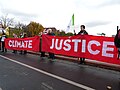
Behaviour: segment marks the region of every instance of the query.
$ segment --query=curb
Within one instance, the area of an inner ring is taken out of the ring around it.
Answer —
[[[96,67],[103,68],[111,70],[120,71],[120,65],[112,64],[107,63],[103,62],[96,61],[94,60],[86,59],[86,65],[88,65]],[[78,58],[65,56],[59,55],[55,55],[55,58],[62,60],[68,61],[76,63],[78,63],[80,62],[76,59]],[[29,54],[40,55],[42,55],[38,52],[34,52],[28,51]],[[48,54],[45,55],[48,56]]]

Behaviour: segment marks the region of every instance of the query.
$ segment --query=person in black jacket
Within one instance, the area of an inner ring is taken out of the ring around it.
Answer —
[[[18,38],[16,34],[14,33],[13,32],[13,37],[16,38]],[[12,54],[13,53],[15,53],[16,55],[17,51],[18,50],[13,50]]]
[[[24,32],[24,37],[22,38],[27,38],[27,34],[25,33]],[[27,54],[27,50],[24,50],[23,54]]]
[[[117,59],[119,59],[120,53],[120,28],[117,32],[116,36],[115,34],[114,43],[115,45],[118,50],[118,55]]]
[[[49,52],[49,55],[50,61],[53,61],[51,59],[54,59],[55,58],[54,53]],[[48,33],[47,35],[54,36],[55,36],[55,35],[51,29],[50,30],[49,28]]]
[[[27,38],[27,34],[25,33],[22,34],[24,35],[20,34],[20,38]],[[25,54],[23,55],[27,54],[27,50],[20,50],[20,54]]]
[[[88,35],[88,33],[85,29],[85,25],[81,25],[80,27],[81,29],[79,33],[77,34],[75,32],[74,30],[74,35],[84,35]],[[78,61],[80,59],[80,64],[85,64],[85,58],[83,57],[79,58],[78,57]]]
[[[41,31],[40,40],[40,48],[41,56],[41,60],[44,60],[45,54],[44,50],[43,52],[42,49],[42,35],[46,33],[42,32]]]

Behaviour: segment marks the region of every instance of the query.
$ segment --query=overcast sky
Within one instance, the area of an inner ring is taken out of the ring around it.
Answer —
[[[82,23],[83,24],[86,26],[86,30],[87,30],[89,34],[96,35],[98,34],[96,33],[106,33],[107,37],[108,36],[115,34],[116,34],[116,29],[117,25],[120,26],[120,15],[119,11],[120,7],[120,0],[0,0],[0,15],[3,15],[8,14],[8,17],[12,17],[15,18],[16,21],[19,21],[26,24],[30,23],[30,21],[34,21],[39,23],[43,25],[45,27],[56,27],[57,29],[61,29],[66,30],[67,27],[69,23],[73,13],[74,13],[75,17],[75,29],[77,33],[79,31],[79,27]]]

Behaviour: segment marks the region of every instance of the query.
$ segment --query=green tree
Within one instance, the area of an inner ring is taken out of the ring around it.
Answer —
[[[70,32],[69,32],[65,35],[68,36],[73,36],[74,34]]]
[[[30,36],[40,35],[38,34],[44,30],[44,28],[41,24],[34,22],[30,22],[29,26],[28,24],[27,26],[27,30],[28,28],[27,32],[29,35]]]
[[[60,34],[60,36],[65,36],[65,34],[66,36],[65,31],[61,31]]]
[[[55,33],[55,36],[60,36],[60,32],[61,31],[57,30],[53,33]]]

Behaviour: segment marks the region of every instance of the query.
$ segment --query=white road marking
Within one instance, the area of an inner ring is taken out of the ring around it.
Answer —
[[[2,90],[2,88],[0,88],[0,90]]]
[[[47,90],[50,89],[48,90],[53,90],[53,88],[47,84],[43,82],[42,85],[43,87],[44,85],[44,89],[47,88]]]
[[[80,88],[82,88],[86,90],[96,90],[92,88],[84,85],[82,84],[80,84],[70,80],[64,78],[53,74],[47,72],[36,68],[31,66],[17,61],[13,59],[11,59],[7,57],[0,55],[0,57],[4,58],[18,64],[26,67],[41,73],[46,75],[57,79],[70,84],[76,86]]]

